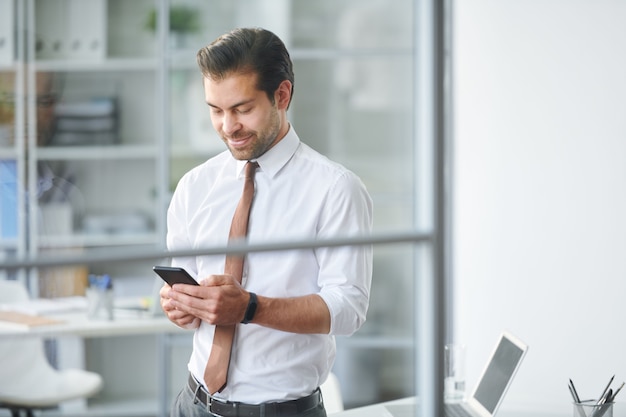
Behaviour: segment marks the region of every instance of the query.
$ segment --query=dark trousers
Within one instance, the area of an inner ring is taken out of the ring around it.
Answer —
[[[176,398],[171,408],[170,417],[214,417],[214,415],[207,411],[205,405],[200,402],[194,403],[194,394],[186,383],[185,385]],[[282,417],[327,417],[327,415],[323,403],[320,403],[317,407],[300,414],[296,414],[288,416],[279,416]]]

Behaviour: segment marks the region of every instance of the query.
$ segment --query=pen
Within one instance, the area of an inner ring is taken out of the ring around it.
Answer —
[[[580,403],[580,399],[575,388],[573,381],[570,379],[569,378],[570,387],[574,396],[576,402],[579,403]]]
[[[609,391],[605,391],[605,395],[601,398],[593,408],[593,412],[591,413],[591,417],[602,417],[607,410],[613,405],[608,401],[612,396],[612,389],[607,390]]]
[[[622,382],[622,384],[615,390],[607,401],[609,402],[613,402],[614,399],[621,389],[624,387],[625,383],[626,382]]]
[[[570,392],[575,403],[579,403],[579,402],[573,389],[571,385],[568,384],[568,388]]]
[[[597,405],[601,405],[606,399],[606,395],[609,388],[614,379],[615,375],[613,375],[610,379],[607,385],[603,391],[598,399]]]

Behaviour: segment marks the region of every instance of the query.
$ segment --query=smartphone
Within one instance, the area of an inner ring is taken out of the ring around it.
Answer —
[[[180,283],[192,285],[199,285],[197,281],[184,269],[180,267],[154,266],[153,271],[157,274],[166,282],[171,286],[177,283]]]

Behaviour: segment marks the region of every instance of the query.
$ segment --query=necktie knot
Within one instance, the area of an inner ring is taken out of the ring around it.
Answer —
[[[253,179],[255,175],[256,170],[259,165],[258,162],[254,161],[248,161],[245,166],[244,169],[244,176],[246,180],[249,179]]]

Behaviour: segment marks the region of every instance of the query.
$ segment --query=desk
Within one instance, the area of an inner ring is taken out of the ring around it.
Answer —
[[[351,409],[329,415],[329,417],[414,417],[410,415],[404,415],[394,416],[386,409],[385,405],[411,404],[415,404],[415,397],[411,397],[360,407]],[[519,411],[503,408],[495,415],[498,417],[573,417],[573,411],[569,404],[564,406],[562,412],[550,412],[546,413],[541,411]],[[614,412],[614,417],[622,416],[617,409]]]
[[[158,416],[165,417],[168,413],[168,382],[170,378],[170,351],[172,344],[172,337],[176,334],[192,334],[189,330],[181,329],[169,321],[164,315],[154,316],[142,312],[115,310],[115,319],[111,321],[105,320],[89,320],[85,311],[78,310],[74,312],[50,314],[45,316],[59,321],[61,323],[48,325],[28,327],[0,326],[0,338],[29,337],[54,338],[62,337],[87,338],[156,334],[157,338],[158,400]]]
[[[121,314],[116,311],[115,319],[111,321],[105,320],[88,320],[86,312],[80,312],[45,315],[61,322],[57,324],[27,327],[7,326],[0,325],[0,337],[17,337],[21,336],[42,337],[76,336],[83,337],[99,337],[133,335],[146,334],[186,332],[173,324],[164,316],[152,316],[141,313],[124,312]]]
[[[378,403],[366,406],[350,409],[340,412],[331,414],[329,417],[392,417],[386,409],[384,405],[391,404],[410,404],[415,402],[415,398],[411,397],[382,403]]]

